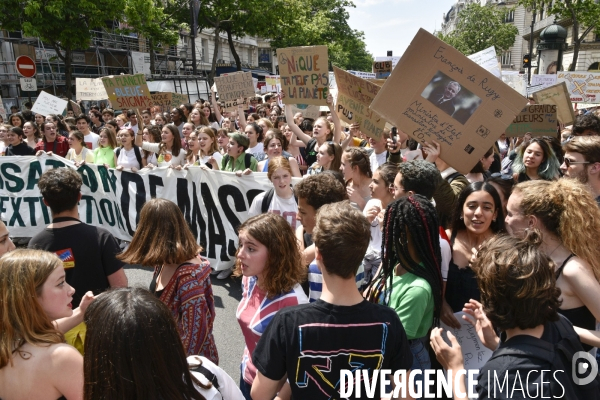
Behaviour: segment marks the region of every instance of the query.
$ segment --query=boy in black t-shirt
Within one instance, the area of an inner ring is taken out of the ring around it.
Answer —
[[[127,278],[123,269],[124,263],[115,257],[121,251],[116,240],[106,229],[85,224],[78,219],[78,203],[81,198],[81,191],[82,179],[76,171],[70,168],[63,167],[46,171],[40,178],[38,184],[45,205],[51,209],[53,221],[50,225],[30,240],[28,248],[50,251],[54,253],[62,260],[65,270],[67,283],[75,289],[75,293],[73,297],[73,308],[77,307],[83,295],[88,291],[92,291],[95,296],[111,287],[126,287],[128,283]]]
[[[340,370],[368,370],[371,375],[374,370],[388,369],[392,371],[405,370],[407,375],[412,364],[412,356],[404,330],[396,313],[390,308],[365,301],[356,286],[355,275],[370,241],[370,226],[365,217],[348,202],[344,201],[323,206],[319,209],[313,234],[317,264],[323,273],[323,288],[321,298],[316,302],[287,308],[278,312],[259,341],[252,358],[258,372],[251,391],[253,400],[272,399],[283,385],[282,392],[290,390],[294,399],[340,399]],[[361,394],[366,398],[364,382],[357,382],[362,387]],[[355,382],[352,398],[359,398]],[[380,393],[378,380],[376,395]]]

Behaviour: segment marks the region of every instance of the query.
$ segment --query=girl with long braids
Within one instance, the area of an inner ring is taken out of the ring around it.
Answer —
[[[411,370],[423,370],[431,368],[431,363],[425,343],[428,339],[428,332],[432,325],[438,326],[442,303],[441,256],[439,238],[439,225],[436,209],[426,197],[419,195],[411,195],[397,200],[389,205],[385,214],[382,247],[382,264],[377,276],[369,287],[367,300],[382,303],[395,309],[402,323],[413,354],[413,363]],[[418,379],[423,380],[423,374]]]

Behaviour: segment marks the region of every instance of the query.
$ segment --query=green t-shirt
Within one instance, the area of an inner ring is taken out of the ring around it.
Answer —
[[[114,149],[110,147],[98,147],[94,152],[94,163],[100,165],[107,164],[110,168],[115,168],[115,164],[114,155],[115,157]]]
[[[431,288],[429,284],[425,279],[419,277],[409,272],[407,272],[401,276],[394,276],[392,283],[393,288],[389,304],[390,307],[394,308],[401,321],[406,333],[408,339],[416,339],[426,336],[433,322],[434,303]]]
[[[246,169],[246,165],[245,160],[246,154],[245,152],[240,154],[240,155],[234,162],[233,158],[226,156],[222,158],[220,167],[222,171],[232,172],[239,171],[243,171]],[[258,164],[256,158],[252,156],[250,164],[249,169],[255,172],[257,171],[257,166]]]

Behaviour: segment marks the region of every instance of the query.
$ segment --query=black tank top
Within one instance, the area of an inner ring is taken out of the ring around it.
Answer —
[[[575,326],[594,331],[596,327],[596,319],[589,309],[585,305],[580,307],[569,309],[559,309],[558,312],[565,317]],[[571,254],[562,264],[556,272],[556,280],[560,277],[566,264],[575,254]],[[588,351],[594,347],[581,343],[585,351]]]

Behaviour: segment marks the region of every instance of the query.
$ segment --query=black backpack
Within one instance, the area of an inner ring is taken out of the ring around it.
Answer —
[[[249,153],[244,153],[245,155],[244,161],[245,165],[245,168],[250,168],[253,155]],[[228,162],[229,164],[230,157],[227,153],[223,158],[225,161],[224,166],[227,166]]]
[[[575,353],[583,351],[580,341],[571,324],[565,317],[559,314],[559,321],[553,324],[558,328],[561,339],[553,345],[541,339],[526,335],[514,336],[507,344],[494,352],[490,360],[504,355],[530,357],[541,359],[551,363],[551,371],[565,371],[558,376],[563,378],[558,384],[555,379],[549,378],[551,393],[554,398],[575,399],[600,399],[600,378],[597,374],[592,382],[584,386],[576,385],[572,379],[573,373],[573,367],[576,363],[573,360]],[[559,396],[564,393],[563,398]]]
[[[140,169],[143,168],[141,151],[140,150],[139,146],[135,145],[133,145],[134,152],[137,160],[140,166]],[[118,147],[115,151],[117,158],[118,159],[122,148],[120,147]]]
[[[270,188],[266,193],[262,201],[261,206],[261,213],[266,213],[273,198],[274,194],[274,188]],[[296,203],[298,203],[298,199],[294,194],[294,196]]]

